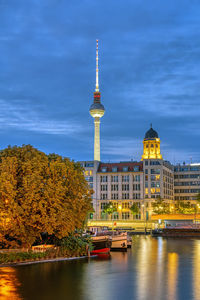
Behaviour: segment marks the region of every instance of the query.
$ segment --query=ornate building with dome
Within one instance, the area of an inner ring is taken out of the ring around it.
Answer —
[[[160,140],[158,136],[158,133],[152,128],[152,124],[151,127],[147,132],[146,131],[145,137],[143,141],[143,151],[142,160],[147,159],[162,159],[162,156],[160,152]]]
[[[122,162],[105,163],[96,160],[84,162],[80,162],[85,170],[85,176],[90,186],[94,190],[93,199],[93,206],[95,213],[91,216],[98,220],[107,218],[103,212],[104,208],[108,202],[112,202],[112,206],[116,207],[116,212],[114,215],[114,219],[124,220],[143,219],[147,220],[151,219],[152,209],[152,203],[158,198],[165,199],[168,203],[172,203],[174,198],[174,175],[173,166],[168,162],[163,160],[160,150],[160,140],[157,132],[151,127],[146,133],[143,142],[144,147],[141,162],[136,162],[132,161]],[[130,213],[130,208],[135,202],[139,209],[139,213],[134,216]]]

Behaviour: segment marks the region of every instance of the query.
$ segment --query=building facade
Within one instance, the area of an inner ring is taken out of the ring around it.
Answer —
[[[200,164],[182,164],[184,165],[180,165],[174,166],[174,200],[177,201],[189,201],[194,204],[195,202],[196,196],[200,191]]]

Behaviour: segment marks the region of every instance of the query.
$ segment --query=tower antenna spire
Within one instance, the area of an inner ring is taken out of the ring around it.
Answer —
[[[98,38],[96,41],[96,87],[95,91],[98,92],[99,92],[99,75],[98,62],[99,58],[98,57]]]

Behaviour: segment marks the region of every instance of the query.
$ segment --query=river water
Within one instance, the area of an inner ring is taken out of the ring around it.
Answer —
[[[133,236],[133,247],[126,253],[111,253],[111,258],[96,258],[50,263],[44,263],[10,268],[0,268],[0,300],[14,300],[18,299],[43,300],[115,300],[121,299],[148,300],[200,300],[200,240],[196,239],[173,239],[153,238],[149,236]]]

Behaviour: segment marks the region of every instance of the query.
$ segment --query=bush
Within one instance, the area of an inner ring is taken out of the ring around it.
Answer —
[[[18,262],[30,260],[38,260],[46,257],[47,253],[43,252],[45,253],[38,252],[40,253],[35,253],[31,251],[30,252],[26,252],[10,253],[0,253],[0,264],[10,263],[14,262]]]
[[[77,235],[79,234],[75,235],[69,235],[68,237],[64,238],[60,241],[60,254],[64,256],[70,256],[68,257],[77,256],[82,256],[87,255],[87,248],[91,251],[93,247],[92,246],[92,242],[90,237],[88,236]]]
[[[90,236],[84,236],[77,234],[75,235],[69,235],[69,236],[57,241],[57,247],[52,249],[50,249],[45,252],[35,252],[31,251],[27,252],[7,253],[0,253],[0,264],[19,262],[26,261],[31,260],[29,261],[44,259],[50,259],[62,257],[75,257],[86,256],[87,254],[87,249],[91,250],[93,249],[92,244],[92,242]]]

